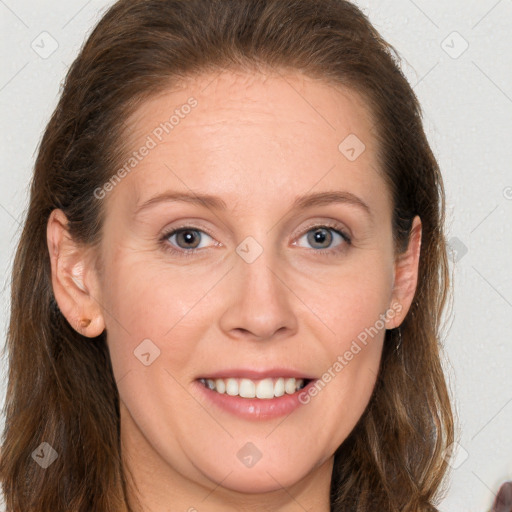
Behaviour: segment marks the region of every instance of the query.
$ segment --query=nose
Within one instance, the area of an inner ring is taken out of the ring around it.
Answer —
[[[239,339],[266,340],[290,336],[297,330],[297,320],[294,305],[301,303],[292,290],[293,283],[288,283],[285,274],[268,251],[264,251],[256,260],[249,263],[241,258],[235,263],[235,267],[230,274],[228,289],[229,298],[220,319],[220,327],[227,336]]]

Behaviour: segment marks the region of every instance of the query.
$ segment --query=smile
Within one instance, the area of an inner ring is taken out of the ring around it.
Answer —
[[[237,396],[248,399],[254,398],[263,399],[273,399],[287,394],[291,395],[302,389],[309,383],[309,379],[277,377],[278,378],[267,378],[256,380],[245,378],[219,378],[215,379],[203,378],[199,379],[200,383],[207,388],[220,394],[226,394],[230,396]]]

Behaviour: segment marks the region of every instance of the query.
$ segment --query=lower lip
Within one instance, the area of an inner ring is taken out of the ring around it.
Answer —
[[[307,393],[309,389],[317,380],[313,379],[303,388],[292,394],[286,394],[280,397],[276,397],[271,399],[243,398],[237,395],[233,396],[223,393],[219,393],[206,387],[200,381],[195,381],[194,384],[202,395],[214,404],[224,410],[243,418],[253,420],[265,420],[288,415],[301,406],[306,405],[299,401],[299,394]]]

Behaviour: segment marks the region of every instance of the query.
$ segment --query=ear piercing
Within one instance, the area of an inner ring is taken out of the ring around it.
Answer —
[[[83,318],[79,320],[79,325],[81,328],[85,328],[89,326],[91,322],[91,319]]]

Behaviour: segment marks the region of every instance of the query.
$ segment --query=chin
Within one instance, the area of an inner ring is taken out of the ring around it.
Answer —
[[[282,490],[283,487],[288,487],[292,486],[307,476],[307,474],[318,466],[314,464],[305,465],[304,461],[295,463],[291,463],[290,458],[283,455],[281,465],[279,460],[274,458],[272,462],[261,460],[256,463],[253,467],[245,467],[241,464],[226,467],[220,471],[218,466],[215,468],[207,468],[210,470],[204,472],[205,476],[210,480],[218,483],[223,487],[230,490],[246,494],[258,494]]]

